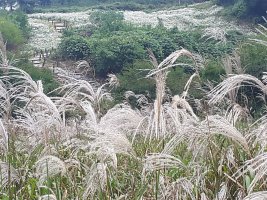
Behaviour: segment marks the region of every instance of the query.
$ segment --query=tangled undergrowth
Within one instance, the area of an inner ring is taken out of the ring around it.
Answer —
[[[267,92],[267,82],[266,75],[260,80],[252,76],[243,74],[236,63],[228,62],[228,73],[238,72],[238,74],[229,76],[221,83],[207,92],[206,99],[198,105],[203,117],[198,116],[188,102],[188,91],[194,78],[197,78],[201,69],[201,59],[184,49],[176,51],[159,64],[150,50],[149,55],[154,68],[146,76],[156,81],[156,98],[152,103],[143,95],[136,95],[129,90],[125,95],[125,102],[117,105],[105,112],[102,108],[104,102],[112,100],[110,92],[118,83],[115,76],[111,75],[107,83],[96,89],[88,81],[65,77],[65,84],[56,90],[62,94],[60,97],[49,97],[44,93],[41,81],[34,82],[27,73],[11,65],[7,59],[4,41],[0,40],[1,69],[0,92],[0,141],[1,145],[0,154],[1,160],[0,165],[1,199],[55,199],[59,200],[70,199],[202,199],[264,199],[267,195],[266,177],[267,173],[267,156],[266,152],[267,138],[267,115],[257,120],[251,116],[247,107],[239,102],[240,89],[247,85],[257,88],[264,99]],[[169,69],[186,65],[185,63],[176,63],[183,55],[192,60],[191,64],[194,72],[185,86],[182,94],[170,96],[166,88],[166,80]],[[136,96],[139,109],[132,109],[127,100],[131,96]]]

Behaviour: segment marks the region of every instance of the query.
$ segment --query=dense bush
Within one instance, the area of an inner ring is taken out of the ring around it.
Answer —
[[[77,36],[69,36],[71,37],[67,37],[62,40],[59,46],[59,53],[63,58],[76,59],[74,60],[84,59],[88,56],[90,52],[89,47],[87,42],[83,37]]]
[[[7,43],[7,47],[8,49],[12,49],[16,48],[24,42],[24,40],[22,32],[17,25],[13,23],[9,20],[5,18],[1,17],[0,18],[0,31],[2,34],[4,41],[8,42]]]
[[[267,71],[267,49],[263,45],[257,44],[246,44],[241,46],[240,51],[242,65],[245,69],[246,73],[250,74],[257,77],[257,78],[261,78],[263,73]]]
[[[131,65],[129,65],[125,68],[123,70],[118,76],[120,84],[120,87],[115,91],[116,97],[117,99],[121,100],[125,91],[132,91],[137,94],[144,94],[148,92],[149,90],[150,95],[154,97],[155,91],[154,92],[155,84],[153,80],[145,78],[149,70],[153,68],[152,64],[150,62],[141,60],[137,60]]]

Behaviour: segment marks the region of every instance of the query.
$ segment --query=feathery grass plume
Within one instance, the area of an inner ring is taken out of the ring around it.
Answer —
[[[121,134],[111,133],[107,133],[103,135],[100,135],[92,142],[91,146],[91,150],[95,150],[108,147],[108,148],[112,149],[114,153],[130,154],[133,155],[134,153],[131,144],[125,135]]]
[[[5,188],[9,186],[7,185],[14,183],[18,183],[20,181],[20,177],[18,172],[11,164],[4,162],[0,161],[0,178],[1,188]]]
[[[85,200],[90,199],[94,199],[96,191],[97,192],[104,192],[106,191],[107,177],[108,179],[107,170],[107,165],[103,163],[95,163],[91,168],[87,170],[88,173],[86,177],[85,178],[85,190],[83,194],[83,199]]]
[[[115,74],[110,74],[106,75],[108,76],[108,84],[111,88],[112,87],[116,88],[120,85],[119,80],[116,76]]]
[[[236,172],[234,176],[237,178],[239,178],[245,176],[246,173],[254,174],[254,177],[247,189],[247,190],[249,194],[252,193],[254,188],[257,187],[257,189],[260,189],[263,183],[264,184],[265,183],[267,172],[267,153],[265,152],[261,154],[260,154],[255,157],[251,159],[246,161],[243,167],[242,167]]]
[[[70,168],[78,168],[80,165],[79,161],[72,159],[66,160],[64,161],[57,157],[52,155],[46,155],[37,160],[35,164],[36,173],[38,177],[38,185],[43,185],[44,182],[50,177],[52,177],[58,175],[64,176],[67,175],[69,167]]]
[[[9,139],[9,136],[3,124],[1,118],[0,120],[0,142],[1,146],[0,149],[1,149],[6,153],[8,152],[8,148],[9,144],[8,145],[9,141],[8,143]]]
[[[267,144],[267,115],[264,115],[254,123],[252,124],[250,128],[250,132],[247,135],[248,140],[253,147],[258,147],[259,144],[260,146],[259,152],[263,153],[265,151]]]
[[[11,99],[13,99],[17,96],[15,95],[11,95],[13,94],[9,91],[8,90],[7,86],[0,80],[0,116],[6,121],[10,119],[11,119],[12,105]]]
[[[203,121],[199,123],[195,123],[184,124],[181,128],[176,135],[173,136],[171,140],[167,142],[162,152],[168,154],[172,154],[175,148],[184,143],[187,144],[188,150],[192,152],[193,156],[192,161],[199,158],[205,156],[209,149],[209,142],[213,142],[214,139],[213,136],[218,135],[222,135],[227,138],[233,141],[244,149],[249,154],[249,147],[245,137],[234,127],[224,118],[217,115],[215,116],[209,116]]]
[[[163,104],[165,95],[166,93],[166,80],[169,69],[180,65],[184,65],[184,63],[180,63],[176,64],[175,63],[179,57],[184,56],[191,57],[194,61],[194,58],[192,54],[188,51],[184,49],[182,49],[172,53],[165,59],[159,64],[158,63],[152,51],[148,50],[151,62],[154,66],[154,69],[150,71],[146,77],[147,78],[153,77],[155,79],[156,83],[156,98],[153,105],[153,108],[148,119],[148,127],[146,133],[146,139],[148,136],[151,141],[152,137],[157,139],[164,138],[166,137],[168,133],[167,128],[167,118],[165,113]],[[187,93],[189,85],[192,79],[190,79],[188,83],[187,83],[185,87]]]
[[[263,200],[267,199],[267,191],[258,191],[260,192],[255,192],[250,194],[243,199],[244,200]]]
[[[226,119],[235,126],[237,122],[237,121],[244,120],[248,120],[250,117],[250,113],[247,107],[243,107],[236,103],[234,103],[229,106],[228,106],[227,110],[225,114]]]
[[[226,183],[222,183],[220,187],[220,191],[218,192],[216,196],[216,200],[227,200],[227,194],[228,190],[227,185]]]
[[[227,34],[224,29],[222,29],[218,27],[209,27],[204,30],[204,35],[203,33],[202,38],[206,38],[206,42],[207,41],[211,39],[213,39],[217,41],[219,42],[216,44],[223,43],[225,44],[227,41],[226,36]]]
[[[197,122],[199,119],[195,114],[192,108],[189,103],[185,100],[185,98],[178,96],[180,95],[175,95],[174,97],[173,95],[172,102],[172,108],[178,108],[176,107],[183,109],[184,109],[189,113],[187,114],[191,115]]]
[[[85,75],[89,73],[92,73],[94,78],[95,76],[95,69],[91,66],[90,66],[88,62],[84,60],[81,60],[75,63],[76,64],[76,68],[75,66],[76,70],[78,70],[81,74]]]
[[[245,71],[242,67],[241,60],[240,56],[237,50],[236,50],[231,54],[222,59],[224,69],[225,69],[226,74],[230,75],[231,74],[244,74],[245,72]]]
[[[181,160],[173,156],[167,154],[159,153],[155,153],[147,155],[144,161],[142,176],[143,177],[145,177],[147,174],[157,170],[173,168],[178,168],[182,167],[184,168],[185,166]]]
[[[267,72],[263,72],[262,81],[264,84],[267,84]]]
[[[105,90],[105,87],[109,84],[104,84],[101,86],[95,89],[93,85],[87,81],[83,80],[79,80],[72,78],[70,80],[69,78],[69,83],[59,88],[58,90],[62,92],[65,91],[63,98],[67,98],[65,99],[71,98],[77,101],[79,100],[84,101],[86,100],[90,102],[99,115],[101,111],[101,103],[103,100],[107,100],[111,101],[112,99],[111,94]]]
[[[203,125],[205,125],[210,133],[211,134],[219,134],[224,136],[232,140],[239,145],[247,152],[251,151],[249,149],[249,147],[246,138],[234,127],[225,119],[224,118],[217,115],[213,116],[208,116],[204,122],[203,121]]]
[[[257,27],[256,30],[265,38],[263,39],[250,39],[250,40],[262,45],[267,46],[267,27],[264,26],[260,24],[258,29]],[[265,23],[267,23],[267,19],[265,17],[261,17],[264,19]]]
[[[195,196],[194,185],[188,179],[184,178],[180,178],[174,182],[167,184],[162,191],[163,195],[162,196],[163,198],[161,199],[189,199],[194,200],[198,199]]]
[[[219,84],[214,88],[210,92],[208,96],[210,97],[209,104],[215,104],[218,102],[222,101],[226,95],[230,93],[232,91],[246,85],[250,85],[259,88],[266,96],[267,92],[267,86],[263,84],[260,80],[253,76],[246,74],[242,74],[238,75],[233,75],[227,78],[222,82]]]

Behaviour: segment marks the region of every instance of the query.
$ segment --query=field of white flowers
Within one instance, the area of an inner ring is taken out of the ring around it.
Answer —
[[[222,7],[216,6],[209,3],[203,3],[187,7],[173,10],[156,11],[148,13],[141,11],[123,11],[125,21],[137,25],[146,25],[157,26],[160,20],[166,28],[171,28],[176,27],[182,31],[186,31],[199,28],[208,32],[212,31],[218,33],[225,33],[232,30],[238,31],[244,34],[253,34],[252,28],[242,25],[242,26],[232,21],[227,21],[222,17],[217,14],[222,10]],[[86,11],[65,13],[36,13],[28,15],[30,24],[33,28],[32,38],[28,44],[34,48],[41,49],[56,47],[59,43],[61,34],[56,32],[53,28],[52,23],[48,24],[48,19],[61,20],[65,20],[69,22],[71,27],[76,27],[90,25],[90,15],[95,11],[91,10]]]

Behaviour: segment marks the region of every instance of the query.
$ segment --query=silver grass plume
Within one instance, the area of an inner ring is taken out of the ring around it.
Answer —
[[[250,85],[260,89],[266,96],[267,92],[267,86],[263,84],[260,80],[253,76],[245,74],[242,74],[238,75],[233,75],[227,78],[222,82],[212,89],[208,96],[210,97],[209,104],[215,104],[218,102],[222,101],[227,94],[236,89],[239,89],[241,86]]]
[[[267,191],[258,191],[260,192],[255,192],[250,194],[243,199],[244,200],[266,200],[267,198]]]
[[[20,181],[20,177],[18,172],[11,164],[4,162],[0,161],[0,180],[1,186],[2,188],[6,188],[8,185],[9,184],[14,183],[18,183]]]
[[[35,165],[36,173],[39,179],[38,180],[38,184],[41,185],[50,177],[52,177],[58,175],[65,176],[67,173],[69,168],[74,167],[78,168],[80,165],[78,161],[73,159],[67,160],[64,161],[59,158],[55,156],[50,155],[46,155],[42,157],[35,163]]]
[[[146,133],[146,138],[152,139],[152,137],[157,139],[161,138],[165,138],[167,134],[167,118],[164,111],[163,103],[166,91],[166,80],[169,69],[180,65],[184,65],[184,63],[180,63],[176,64],[175,63],[179,57],[184,56],[191,57],[194,61],[194,58],[192,54],[188,51],[184,49],[182,49],[172,53],[165,59],[159,64],[158,63],[152,51],[148,51],[150,58],[151,62],[154,66],[154,69],[150,71],[146,77],[147,78],[153,77],[155,79],[156,83],[156,98],[153,105],[153,108],[148,119],[148,127]],[[187,85],[191,85],[187,83],[186,88],[188,88]]]
[[[157,170],[173,168],[178,168],[182,167],[184,168],[185,166],[181,160],[173,156],[167,154],[159,153],[155,153],[147,155],[144,161],[143,172],[142,171],[143,176],[141,177],[145,177],[147,174]]]
[[[247,190],[249,194],[252,193],[257,184],[260,184],[260,181],[264,181],[266,180],[267,170],[267,153],[265,152],[251,159],[246,161],[243,167],[242,167],[235,173],[235,177],[238,178],[242,177],[246,174],[248,173],[255,174],[255,175]]]
[[[9,144],[8,145],[9,141],[9,136],[3,124],[1,118],[0,121],[0,142],[1,146],[0,148],[4,150],[3,151],[6,153],[8,152],[8,148]]]
[[[94,199],[94,196],[97,191],[105,192],[106,191],[107,177],[107,165],[103,163],[94,163],[91,168],[87,170],[88,173],[86,177],[85,178],[85,190],[83,194],[83,200],[92,199]]]
[[[162,199],[187,199],[196,200],[197,198],[195,197],[194,186],[192,183],[192,182],[185,178],[180,178],[174,182],[167,184],[162,191]]]
[[[57,200],[57,197],[53,194],[46,194],[48,195],[43,195],[38,197],[38,200]]]
[[[249,133],[247,135],[248,140],[253,147],[257,147],[259,144],[260,146],[259,152],[264,153],[267,145],[267,115],[265,115],[263,116],[251,125]]]
[[[222,29],[218,27],[213,27],[211,28],[206,28],[204,31],[204,35],[203,33],[202,38],[206,38],[206,42],[207,41],[211,39],[213,39],[219,42],[216,44],[220,43],[224,43],[224,45],[227,41],[226,37],[227,33]]]

